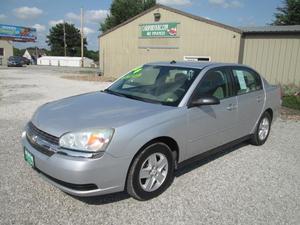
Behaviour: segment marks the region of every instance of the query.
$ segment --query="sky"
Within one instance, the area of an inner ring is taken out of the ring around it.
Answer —
[[[113,0],[0,0],[0,24],[5,24],[32,27],[36,27],[38,39],[36,43],[15,43],[15,47],[24,48],[31,46],[43,47],[47,48],[46,37],[49,33],[49,29],[54,25],[60,22],[64,21],[72,23],[78,28],[80,28],[80,8],[83,7],[85,16],[84,21],[84,32],[87,38],[88,44],[88,49],[94,50],[98,50],[98,43],[97,38],[100,33],[99,29],[99,25],[106,17],[109,12],[110,5]],[[277,7],[282,4],[282,0],[157,0],[158,3],[166,5],[195,15],[203,17],[229,25],[237,27],[246,26],[263,26],[271,23],[274,18],[274,13]]]

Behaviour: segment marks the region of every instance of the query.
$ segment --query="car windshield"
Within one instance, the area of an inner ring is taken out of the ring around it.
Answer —
[[[105,92],[116,95],[134,99],[142,101],[161,104],[166,105],[174,106],[178,106],[178,105],[186,93],[193,82],[200,72],[200,69],[187,68],[171,66],[148,65],[144,65],[144,66],[136,68],[131,71],[122,77],[110,86]]]

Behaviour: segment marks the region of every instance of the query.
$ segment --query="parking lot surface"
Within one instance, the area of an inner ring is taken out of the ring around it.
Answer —
[[[102,89],[109,84],[61,79],[59,72],[55,71],[31,68],[0,69],[0,224],[133,224],[235,224],[248,225],[261,224],[266,225],[289,224],[300,225],[300,122],[289,120],[278,119],[273,125],[270,137],[264,146],[258,147],[245,144],[240,145],[208,160],[194,163],[177,172],[177,176],[169,189],[157,198],[146,202],[140,202],[131,198],[125,193],[120,193],[90,198],[76,198],[66,194],[47,183],[24,162],[20,139],[21,133],[24,126],[38,106],[46,102],[73,95]]]

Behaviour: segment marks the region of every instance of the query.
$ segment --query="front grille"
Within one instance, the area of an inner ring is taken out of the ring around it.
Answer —
[[[49,147],[40,145],[33,142],[32,141],[30,137],[29,137],[27,133],[27,139],[30,143],[33,148],[42,153],[50,157],[51,156],[55,153],[54,151],[50,150],[50,148]]]
[[[59,142],[59,138],[56,137],[40,130],[35,126],[34,126],[32,122],[29,122],[26,134],[27,138],[27,139],[32,146],[33,147],[38,151],[48,156],[51,156],[56,152],[51,149],[51,146],[58,146]]]
[[[30,133],[39,137],[43,140],[47,141],[47,142],[52,144],[55,145],[59,145],[59,137],[54,136],[47,133],[39,129],[31,122],[29,122],[28,127],[28,131],[26,132],[30,132]]]
[[[93,184],[75,184],[62,181],[50,176],[37,168],[35,168],[37,172],[41,173],[43,175],[50,180],[51,180],[56,183],[65,187],[71,189],[78,191],[89,191],[98,189],[97,185]]]

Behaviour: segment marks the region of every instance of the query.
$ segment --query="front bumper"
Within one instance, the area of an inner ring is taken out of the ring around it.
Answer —
[[[118,158],[114,157],[108,153],[106,153],[100,158],[91,159],[87,158],[75,157],[68,156],[56,153],[51,156],[48,156],[33,148],[27,139],[25,131],[22,136],[22,145],[34,156],[35,168],[45,180],[57,187],[63,191],[76,196],[93,196],[119,192],[124,190],[128,167],[129,167],[131,160],[130,158]]]

